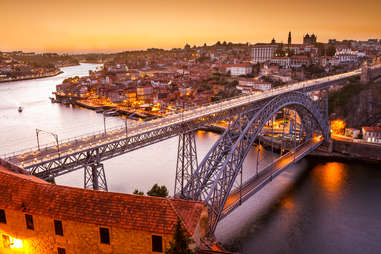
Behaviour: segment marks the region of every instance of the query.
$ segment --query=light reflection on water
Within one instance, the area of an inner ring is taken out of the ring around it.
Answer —
[[[274,180],[271,188],[264,189],[229,218],[224,219],[217,231],[217,235],[228,249],[242,253],[378,253],[381,246],[381,203],[377,201],[381,193],[381,173],[379,165],[369,164],[358,162],[332,162],[321,159],[308,158],[303,160],[299,166],[304,169],[292,168],[293,172],[301,170],[301,176],[290,178],[300,180],[289,182],[288,187],[282,188],[287,185],[283,175]],[[275,189],[281,190],[284,194],[270,202],[268,197],[273,195]],[[244,216],[246,219],[239,219]],[[251,213],[246,212],[251,209]]]
[[[304,160],[279,176],[267,186],[225,219],[218,225],[216,235],[230,249],[244,253],[378,253],[381,246],[381,203],[378,199],[381,195],[381,171],[378,165],[370,165],[359,163],[328,162],[323,160]],[[64,68],[65,73],[55,77],[37,80],[32,80],[0,84],[0,153],[17,150],[36,145],[34,129],[39,128],[57,133],[61,139],[103,129],[103,117],[90,110],[50,103],[48,98],[57,85],[66,77],[87,74],[89,69],[95,69],[94,65],[84,65]],[[104,161],[109,189],[116,192],[130,193],[137,188],[145,192],[155,183],[167,186],[171,194],[173,193],[178,140],[174,138]],[[211,132],[199,131],[196,136],[199,163],[219,136]],[[79,187],[83,187],[83,170],[79,170],[55,179],[58,184]],[[243,177],[245,180],[256,173],[256,150],[252,148],[243,165]],[[268,162],[271,158],[271,153],[261,148],[260,161]],[[122,124],[122,120],[118,118],[106,119],[109,126]],[[16,108],[21,104],[25,109],[20,115]],[[301,175],[301,179],[294,185],[294,181]],[[44,136],[45,142],[49,142],[50,137]]]
[[[318,165],[316,170],[314,172],[314,176],[319,182],[321,186],[329,195],[333,197],[339,195],[342,189],[342,185],[343,185],[346,179],[347,175],[347,169],[345,169],[346,165],[340,162],[328,162],[323,164]]]

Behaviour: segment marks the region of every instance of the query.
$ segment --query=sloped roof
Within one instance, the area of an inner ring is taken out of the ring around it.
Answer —
[[[178,217],[177,216],[181,217],[189,234],[193,235],[205,204],[201,202],[189,201],[183,200],[107,192],[82,189],[57,185],[34,181],[16,173],[10,173],[5,167],[0,166],[0,208],[5,209],[24,211],[33,215],[37,215],[49,217],[56,219],[123,228],[129,230],[135,230],[159,233],[164,234],[172,234]]]

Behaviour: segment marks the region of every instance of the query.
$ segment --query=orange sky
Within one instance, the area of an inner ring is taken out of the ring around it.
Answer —
[[[108,0],[104,1],[90,0],[0,0],[0,50],[49,51],[69,52],[116,51],[154,47],[166,48],[183,47],[186,43],[200,45],[204,43],[213,44],[217,41],[248,42],[269,42],[274,36],[277,41],[286,42],[289,30],[293,32],[293,42],[301,42],[303,34],[308,32],[317,34],[319,42],[327,42],[328,38],[346,39],[356,39],[381,38],[381,0],[321,0],[317,1],[299,0],[197,0],[190,1],[180,0],[141,0],[137,1],[121,0]]]

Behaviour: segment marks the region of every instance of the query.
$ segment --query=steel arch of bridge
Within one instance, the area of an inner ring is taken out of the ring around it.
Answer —
[[[276,112],[285,107],[294,107],[301,116],[302,121],[306,121],[310,124],[302,123],[302,124],[311,128],[319,128],[326,140],[329,138],[329,127],[327,119],[318,104],[305,94],[298,92],[291,92],[276,97],[264,105],[261,110],[241,113],[237,118],[222,135],[207,154],[197,169],[184,188],[182,197],[186,199],[191,199],[203,201],[208,205],[209,213],[209,226],[210,232],[214,232],[218,221],[227,198],[232,188],[236,178],[242,168],[242,164],[252,145],[264,126]]]

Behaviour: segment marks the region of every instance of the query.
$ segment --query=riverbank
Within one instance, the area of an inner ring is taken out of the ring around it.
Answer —
[[[376,164],[381,163],[381,145],[375,144],[354,142],[332,139],[331,150],[330,152],[327,146],[326,148],[324,145],[311,153],[307,157],[323,158],[331,160],[336,160],[349,162],[350,161],[356,161],[369,163]],[[224,127],[216,125],[208,125],[210,126],[205,126],[199,129],[206,131],[212,132],[217,134],[221,134],[225,131]],[[266,148],[271,150],[271,138],[267,137],[261,137],[261,144]],[[273,148],[277,151],[282,148],[281,144],[275,142]]]
[[[381,145],[377,144],[366,143],[362,143],[340,140],[335,139],[331,139],[332,144],[330,144],[331,148],[327,150],[324,146],[316,150],[307,156],[314,157],[322,157],[333,160],[348,161],[357,161],[369,163],[377,163],[375,164],[381,163]]]
[[[13,79],[8,79],[0,80],[0,83],[10,82],[19,81],[27,80],[38,79],[51,77],[56,76],[63,73],[63,71],[59,70],[58,71],[51,73],[49,73],[42,75],[35,76],[37,75],[31,76],[21,77]]]

